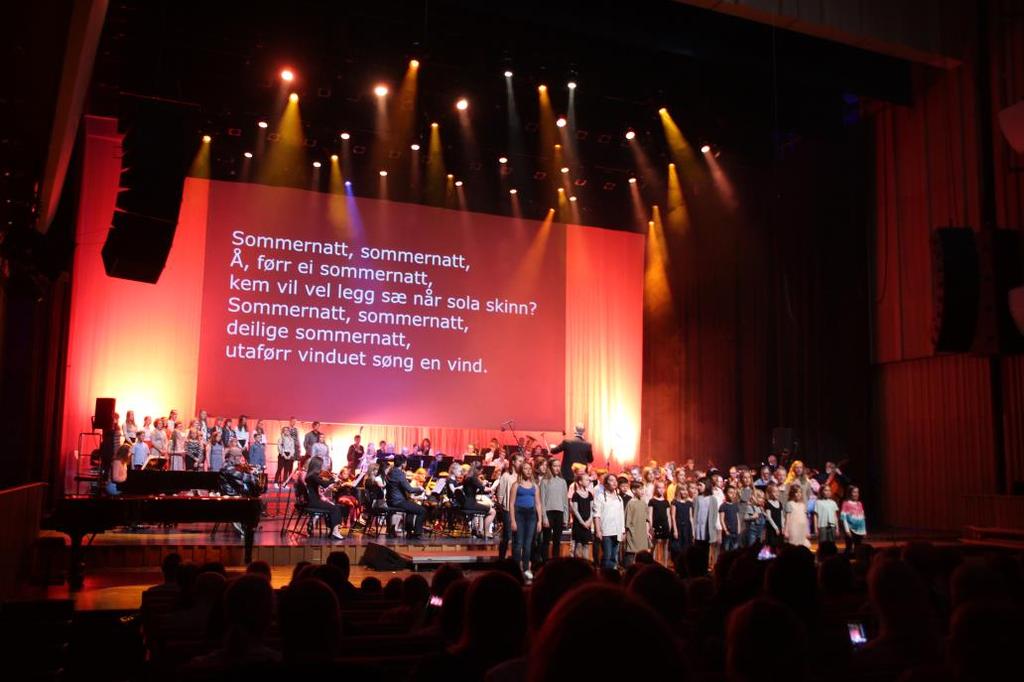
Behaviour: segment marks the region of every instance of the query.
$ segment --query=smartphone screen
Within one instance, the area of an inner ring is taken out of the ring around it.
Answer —
[[[866,643],[867,639],[864,628],[863,623],[855,622],[848,622],[848,629],[849,637],[851,644],[855,647],[859,647]]]
[[[758,554],[758,560],[767,560],[774,559],[776,555],[772,552],[772,548],[766,545],[761,548]]]
[[[430,606],[437,607],[441,607],[443,603],[443,597],[434,595],[430,599]]]

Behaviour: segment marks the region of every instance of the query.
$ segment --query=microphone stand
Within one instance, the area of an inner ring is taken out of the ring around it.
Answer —
[[[519,452],[525,460],[526,455],[524,446],[520,441],[514,429],[514,420],[509,420],[501,426],[501,430],[503,433],[507,424],[508,428],[516,442],[517,448]]]

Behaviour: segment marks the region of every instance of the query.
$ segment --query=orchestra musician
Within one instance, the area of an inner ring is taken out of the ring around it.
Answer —
[[[423,490],[412,486],[409,482],[406,475],[406,456],[400,454],[394,456],[394,465],[386,477],[386,499],[389,507],[404,511],[407,517],[411,519],[413,530],[407,535],[412,539],[421,538],[425,513],[425,507],[409,499],[414,496],[423,494]]]
[[[338,540],[344,540],[341,523],[343,514],[342,508],[331,500],[335,487],[335,482],[329,472],[324,470],[322,460],[318,457],[312,457],[307,464],[306,475],[304,480],[308,498],[308,508],[326,511],[331,529],[331,537]]]
[[[486,488],[482,476],[482,468],[479,462],[474,462],[465,475],[462,482],[462,487],[464,499],[463,510],[469,512],[475,512],[485,514],[482,525],[482,532],[474,528],[472,532],[473,536],[491,538],[489,530],[497,512],[492,504],[486,504],[477,497],[489,500],[486,496]]]
[[[489,463],[494,459],[504,457],[505,453],[505,449],[500,444],[497,438],[491,438],[488,449],[485,454],[485,462]]]
[[[439,472],[439,468],[442,460],[444,456],[442,452],[436,452],[433,459],[428,466],[428,473],[432,476],[436,476]]]
[[[832,494],[833,499],[842,500],[845,494],[846,487],[849,485],[849,480],[839,467],[840,465],[832,461],[826,461],[824,471],[818,472],[814,477],[820,485],[829,487]]]

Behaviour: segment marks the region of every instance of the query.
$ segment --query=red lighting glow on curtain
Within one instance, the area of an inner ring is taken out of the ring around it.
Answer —
[[[159,282],[154,286],[106,276],[100,254],[115,203],[120,167],[120,140],[115,119],[90,117],[86,119],[85,162],[74,264],[62,452],[65,458],[66,488],[72,490],[79,434],[89,431],[95,397],[115,397],[122,421],[127,409],[133,409],[140,425],[144,416],[164,416],[174,408],[185,418],[197,413],[196,393],[209,181],[190,178],[187,183],[174,244]],[[642,367],[643,235],[556,223],[554,229],[566,229],[566,431],[578,422],[585,424],[600,461],[634,462],[639,439]],[[437,450],[460,455],[471,442],[483,448],[492,436],[511,444],[510,434],[486,429],[433,428],[402,425],[364,425],[363,442],[387,441],[399,449],[429,437]],[[360,425],[331,424],[324,426],[337,462]],[[281,422],[267,420],[266,427],[273,444]],[[545,333],[545,329],[527,329],[525,335]],[[547,390],[543,379],[538,380],[535,391]],[[299,415],[301,421],[316,419],[317,415]],[[533,434],[550,441],[560,436]],[[276,460],[272,447],[267,461]],[[148,246],[140,242],[140,254]]]

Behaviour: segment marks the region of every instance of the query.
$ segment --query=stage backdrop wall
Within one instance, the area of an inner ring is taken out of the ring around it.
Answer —
[[[133,409],[140,424],[143,415],[165,416],[171,408],[188,417],[204,406],[195,404],[200,364],[200,331],[204,325],[223,325],[222,315],[203,314],[204,264],[212,247],[206,238],[212,190],[210,180],[188,179],[174,244],[159,283],[151,285],[106,277],[100,254],[114,206],[120,167],[120,141],[114,120],[90,117],[86,122],[85,162],[74,267],[62,452],[66,458],[66,485],[71,488],[82,433],[89,432],[95,397],[116,397],[122,420],[127,409]],[[564,326],[564,377],[526,371],[511,386],[497,381],[487,383],[476,399],[495,404],[495,414],[517,419],[516,413],[507,414],[501,405],[523,402],[521,393],[540,397],[564,393],[564,412],[554,409],[565,430],[577,422],[585,423],[601,459],[634,460],[639,440],[642,362],[644,238],[639,234],[555,223],[539,229],[554,230],[565,244],[564,283],[546,284],[564,298],[564,312],[557,305],[559,319],[541,325],[526,319],[510,329],[520,347],[529,348],[532,340],[559,339]],[[384,440],[402,447],[428,436],[441,451],[461,454],[468,443],[485,444],[493,435],[511,443],[511,434],[498,432],[500,419],[491,427],[433,426],[429,424],[324,424],[337,459],[361,425],[364,442]],[[544,441],[561,439],[560,424],[540,424],[547,432],[532,429],[536,424],[519,424]],[[249,418],[267,418],[267,432],[275,435],[285,414],[263,414],[251,409]],[[448,211],[452,224],[471,222],[474,215]],[[312,392],[344,390],[339,384],[306,386]],[[496,253],[488,263],[500,277],[503,255]],[[323,420],[319,414],[298,414],[301,421]],[[302,390],[271,383],[267,391]],[[270,192],[304,193],[297,189],[265,188]],[[82,442],[86,454],[96,444],[93,438]],[[481,221],[515,221],[481,215]],[[429,391],[419,387],[423,400],[433,400]],[[401,379],[387,390],[402,390]]]

